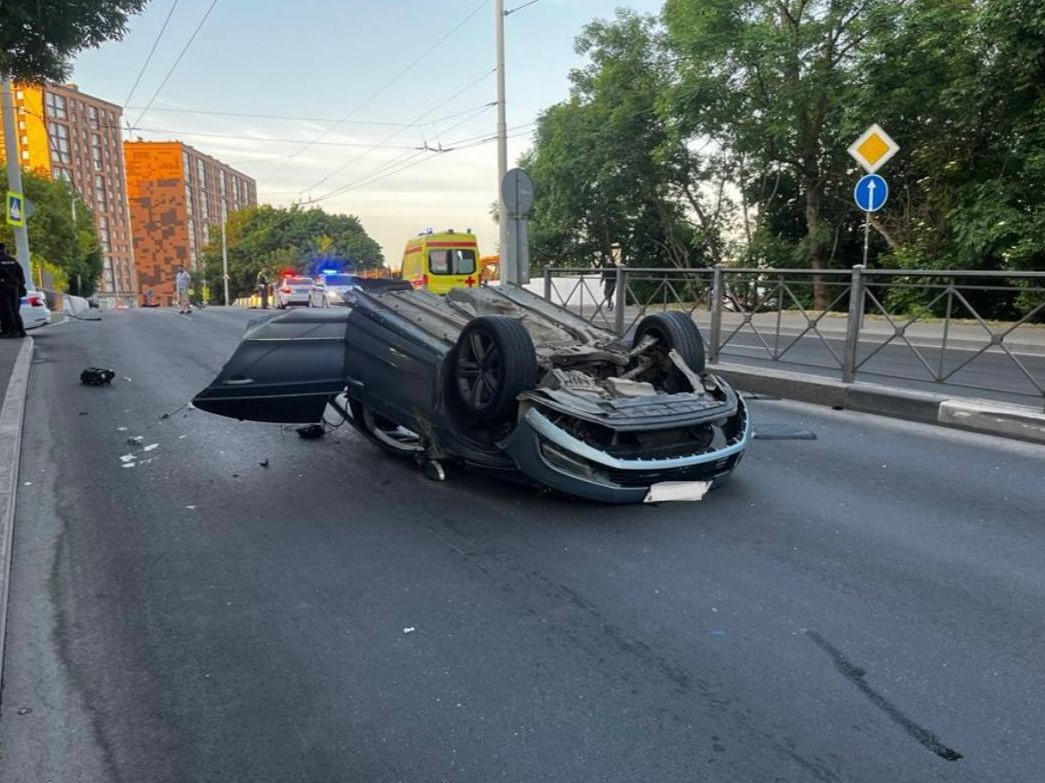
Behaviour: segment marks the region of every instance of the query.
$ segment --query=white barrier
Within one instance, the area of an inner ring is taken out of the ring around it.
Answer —
[[[71,317],[78,317],[87,313],[90,309],[87,299],[82,297],[66,294],[63,297],[65,310]]]

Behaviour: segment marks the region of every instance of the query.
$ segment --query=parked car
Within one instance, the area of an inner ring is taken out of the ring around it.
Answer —
[[[706,370],[701,332],[691,318],[680,312],[655,313],[644,318],[623,339],[517,286],[485,288],[454,288],[445,298],[423,290],[356,291],[352,307],[290,313],[252,321],[239,347],[214,381],[192,401],[197,408],[233,418],[277,422],[319,423],[329,403],[369,440],[391,454],[423,463],[429,476],[442,477],[444,462],[453,462],[541,484],[577,496],[610,502],[638,502],[679,487],[699,494],[726,481],[747,448],[752,433],[745,404],[725,380]]]
[[[278,308],[283,309],[294,305],[311,306],[312,295],[315,283],[311,278],[294,276],[284,277],[275,290],[275,303]]]
[[[20,312],[23,323],[26,330],[50,323],[52,314],[47,305],[44,293],[30,289],[25,296],[21,297]]]

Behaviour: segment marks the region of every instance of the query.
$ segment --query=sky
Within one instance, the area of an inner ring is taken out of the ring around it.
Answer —
[[[407,238],[427,230],[473,230],[483,254],[496,253],[497,227],[490,214],[497,192],[495,2],[489,0],[152,0],[142,14],[131,18],[126,37],[78,54],[71,79],[82,91],[124,107],[124,137],[151,140],[179,139],[257,179],[259,203],[316,205],[329,212],[354,215],[382,248],[387,265],[398,267]],[[506,111],[509,169],[530,146],[538,114],[569,96],[569,72],[586,64],[573,45],[587,23],[612,19],[619,8],[658,14],[663,0],[504,0]]]

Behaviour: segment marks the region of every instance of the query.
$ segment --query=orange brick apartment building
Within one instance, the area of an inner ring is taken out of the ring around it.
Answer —
[[[140,292],[152,289],[160,305],[174,304],[174,276],[178,266],[183,264],[193,276],[193,287],[199,292],[202,285],[201,250],[208,240],[208,226],[221,224],[223,208],[229,212],[257,204],[256,184],[253,179],[181,142],[128,141],[124,143],[128,196],[134,245],[134,259]]]
[[[120,131],[122,107],[80,92],[76,85],[17,85],[15,91],[20,166],[24,169],[69,182],[84,203],[92,210],[103,263],[103,271],[97,287],[99,298],[110,304],[130,304],[135,301],[138,289],[134,267],[130,223],[126,200],[123,152]],[[4,148],[0,143],[0,159]]]

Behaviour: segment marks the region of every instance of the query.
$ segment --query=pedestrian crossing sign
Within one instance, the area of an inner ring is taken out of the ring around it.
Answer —
[[[24,197],[22,193],[11,191],[7,191],[7,223],[17,227],[23,227],[25,223],[24,204]]]

